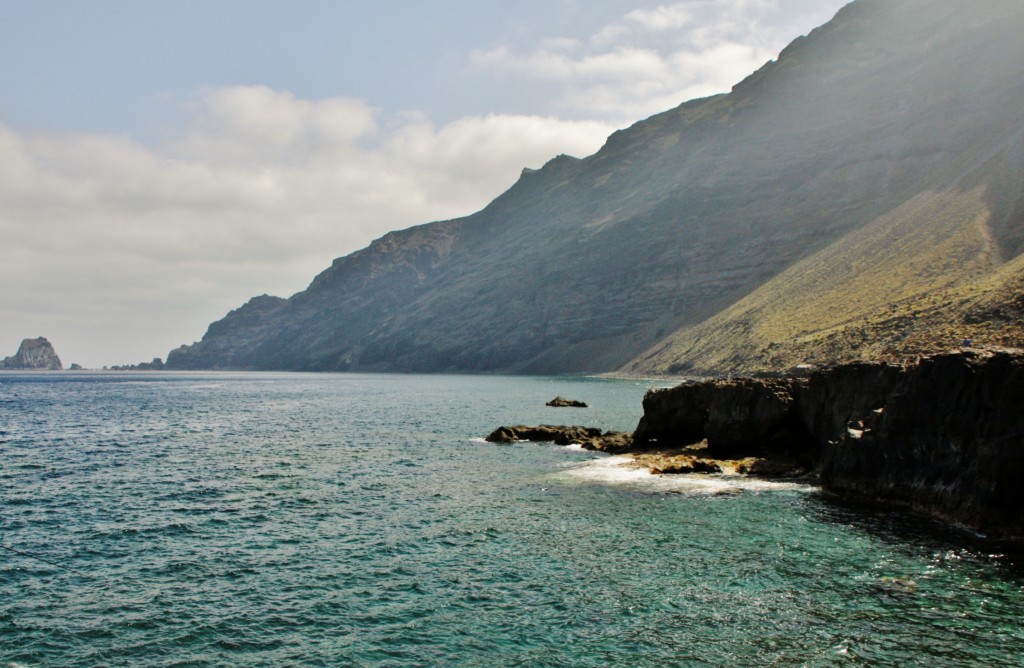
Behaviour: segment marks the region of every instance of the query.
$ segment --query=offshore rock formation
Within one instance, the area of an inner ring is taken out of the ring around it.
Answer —
[[[547,402],[545,405],[549,407],[566,408],[566,407],[573,408],[587,408],[589,407],[587,403],[577,400],[572,400],[564,398],[560,396],[556,396],[555,398]]]
[[[63,366],[52,345],[46,338],[40,337],[35,339],[24,339],[21,343],[17,352],[14,356],[3,359],[0,363],[0,369],[15,370],[62,370]]]
[[[523,441],[538,442],[552,442],[558,445],[580,444],[584,449],[615,453],[628,451],[632,444],[632,434],[623,432],[607,431],[591,427],[552,425],[528,426],[519,425],[499,427],[484,439],[490,443],[505,444]]]
[[[881,363],[855,363],[818,371],[805,378],[752,378],[699,382],[648,393],[644,400],[644,415],[635,431],[633,449],[678,447],[706,438],[707,453],[715,458],[756,457],[769,461],[788,458],[808,462],[819,471],[822,488],[840,497],[900,504],[997,535],[1024,536],[1024,390],[1024,352],[1003,350],[968,350],[926,357],[907,367]]]
[[[1024,2],[1006,0],[857,0],[725,94],[688,102],[611,135],[599,153],[581,160],[561,155],[537,170],[527,170],[511,188],[475,215],[389,233],[362,250],[336,260],[303,291],[287,299],[257,297],[211,325],[201,341],[170,352],[168,368],[563,373],[623,371],[634,374],[721,375],[857,359],[904,360],[925,351],[941,350],[970,335],[978,345],[1024,345],[1024,39]]]
[[[111,371],[156,371],[163,370],[165,365],[162,359],[158,357],[149,362],[144,362],[136,364],[122,365],[116,365],[104,368]]]

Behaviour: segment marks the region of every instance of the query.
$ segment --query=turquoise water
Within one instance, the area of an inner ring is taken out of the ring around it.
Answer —
[[[806,487],[708,478],[657,478],[617,466],[618,459],[550,445],[493,446],[478,439],[500,424],[553,422],[633,429],[647,384],[628,381],[525,378],[270,374],[40,374],[0,373],[0,545],[23,554],[0,550],[0,666],[513,666],[1020,665],[1024,660],[1024,571],[1020,557],[998,546],[897,514],[836,506]],[[588,401],[593,408],[577,411],[542,406],[557,394]]]

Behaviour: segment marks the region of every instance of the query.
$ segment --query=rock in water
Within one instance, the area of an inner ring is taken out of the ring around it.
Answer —
[[[580,401],[567,399],[557,395],[555,398],[546,403],[546,406],[553,407],[562,407],[585,408],[589,407],[587,403]]]
[[[0,369],[19,370],[62,370],[63,366],[52,345],[46,338],[40,337],[36,339],[26,339],[22,341],[18,351],[14,356],[5,358],[0,364]]]
[[[519,441],[542,442],[552,442],[558,445],[577,444],[588,450],[595,450],[613,453],[626,452],[632,446],[632,434],[624,432],[604,431],[598,428],[578,426],[548,425],[532,426],[516,425],[499,427],[484,439],[488,442],[502,444],[514,443]]]

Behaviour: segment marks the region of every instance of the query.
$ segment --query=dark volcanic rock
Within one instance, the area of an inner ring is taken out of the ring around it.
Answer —
[[[604,432],[597,428],[577,426],[559,426],[551,425],[529,426],[518,425],[500,427],[487,436],[485,440],[494,443],[511,443],[521,441],[544,442],[552,442],[558,445],[578,444],[586,449],[610,452],[624,452],[632,447],[632,434],[612,431]]]
[[[571,443],[580,443],[587,439],[602,435],[600,429],[577,426],[562,426],[550,425],[530,426],[518,425],[499,428],[486,437],[487,442],[502,443],[507,443],[519,441],[552,442],[561,445],[567,445]]]
[[[736,379],[717,382],[708,407],[708,419],[705,429],[709,453],[716,458],[762,456],[780,450],[803,450],[813,443],[813,437],[803,428],[794,396],[799,384],[787,379]]]
[[[638,445],[673,447],[688,445],[706,438],[710,455],[717,458],[760,456],[777,449],[804,445],[810,437],[801,423],[794,398],[797,381],[786,379],[731,379],[687,383],[671,389],[648,392],[644,399],[644,413],[633,436]]]
[[[554,407],[560,407],[585,408],[589,407],[587,403],[576,400],[571,400],[558,396],[547,402],[545,406]]]
[[[968,352],[929,357],[899,376],[881,405],[872,410],[851,413],[845,428],[825,444],[821,464],[821,480],[825,489],[842,496],[894,501],[997,534],[1024,535],[1024,355],[1003,352],[989,353]]]
[[[845,498],[894,502],[997,534],[1024,536],[1024,408],[1024,352],[999,350],[971,350],[926,357],[913,366],[856,363],[819,371],[804,379],[741,379],[695,383],[647,394],[643,415],[636,433],[637,446],[677,446],[707,436],[708,454],[765,458],[743,469],[749,474],[789,475],[805,466],[817,466],[824,489]]]
[[[0,362],[0,369],[19,370],[63,370],[62,364],[49,341],[43,337],[35,339],[27,339],[23,340],[17,353],[12,357],[8,357]]]
[[[584,449],[605,452],[612,454],[616,454],[630,451],[634,449],[633,438],[633,434],[628,432],[606,431],[598,436],[590,438],[579,443]]]
[[[690,382],[673,388],[648,391],[643,400],[643,414],[634,433],[634,439],[637,445],[642,447],[656,444],[662,447],[682,446],[701,441],[705,436],[705,426],[708,422],[710,402],[714,391],[714,384]]]

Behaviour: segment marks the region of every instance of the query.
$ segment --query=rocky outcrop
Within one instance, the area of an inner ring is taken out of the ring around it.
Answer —
[[[551,425],[529,426],[518,425],[500,427],[487,436],[485,440],[492,443],[505,444],[524,441],[535,442],[551,442],[557,445],[579,444],[585,449],[613,453],[624,452],[632,448],[632,434],[624,432],[606,431],[592,427]]]
[[[8,357],[0,361],[0,369],[15,370],[62,370],[63,366],[52,345],[46,338],[40,337],[35,339],[25,339],[21,342],[18,352],[12,357]]]
[[[124,365],[117,365],[109,367],[105,367],[105,370],[116,371],[159,371],[164,369],[165,365],[162,359],[158,357],[149,362],[144,362],[136,364]]]
[[[567,408],[565,407],[574,408],[587,408],[589,407],[587,403],[580,401],[567,399],[557,395],[555,398],[547,402],[546,406],[550,407]]]
[[[644,398],[644,414],[635,433],[635,448],[678,447],[706,438],[708,454],[713,457],[762,457],[744,472],[770,474],[774,462],[806,462],[817,469],[824,490],[844,498],[880,501],[908,506],[997,535],[1024,536],[1024,410],[1024,352],[1007,350],[965,350],[926,357],[910,365],[856,363],[820,370],[805,378],[751,378],[691,383],[667,390],[652,391]]]

